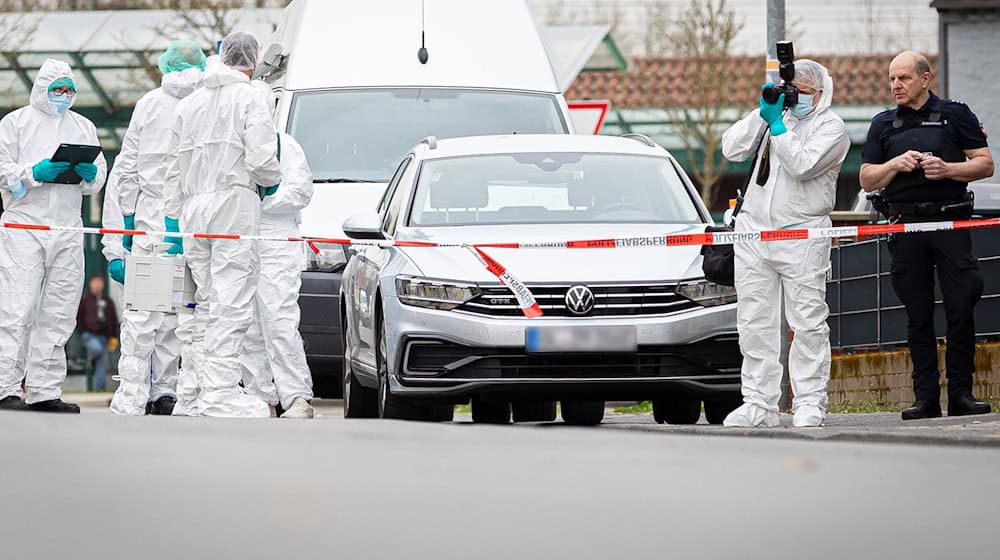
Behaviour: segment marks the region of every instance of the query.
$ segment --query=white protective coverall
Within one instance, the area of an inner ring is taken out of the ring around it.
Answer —
[[[173,329],[159,328],[155,333],[153,350],[148,369],[151,371],[147,381],[150,403],[162,397],[175,395],[180,349],[180,341]],[[117,164],[109,173],[107,183],[104,190],[104,201],[102,209],[102,226],[108,229],[124,229],[123,218],[119,202],[118,176],[120,169]],[[109,264],[116,259],[125,260],[126,252],[122,246],[120,235],[103,235],[102,240],[102,253]],[[124,295],[123,285],[113,281],[109,285],[109,293],[123,315],[121,334],[122,339],[126,339],[129,324],[124,321],[126,314],[121,304]],[[114,413],[114,399],[112,399],[112,410]],[[121,372],[121,359],[118,367]],[[121,351],[124,356],[124,346]]]
[[[255,185],[272,186],[281,181],[275,132],[270,111],[255,93],[248,76],[224,64],[205,72],[205,86],[178,103],[168,153],[165,215],[180,220],[181,231],[252,235],[259,232],[261,203]],[[245,392],[239,385],[243,376],[240,356],[246,334],[254,319],[253,307],[259,263],[253,241],[185,239],[185,252],[196,286],[196,309],[190,321],[182,318],[178,333],[183,342],[182,368],[178,382],[178,402],[173,414],[233,417],[268,417],[271,411],[264,401]]]
[[[175,109],[179,102],[201,86],[204,74],[197,67],[165,74],[161,77],[161,87],[150,91],[137,102],[115,166],[120,176],[118,197],[122,215],[134,215],[136,229],[159,231],[164,226],[163,197],[166,169],[166,156]],[[175,394],[177,361],[179,360],[181,343],[176,333],[178,319],[176,314],[135,310],[127,310],[123,316],[119,370],[120,384],[111,403],[111,411],[116,414],[145,415],[147,401]],[[166,359],[168,377],[164,378],[153,368],[160,383],[151,389],[149,372],[151,358],[157,354]],[[133,239],[133,251],[140,256],[153,254],[155,238],[143,236]]]
[[[244,387],[272,405],[279,403],[287,412],[297,397],[309,401],[313,398],[311,374],[306,361],[303,343],[298,329],[300,317],[298,299],[302,273],[306,264],[305,244],[277,241],[258,241],[260,272],[256,302],[256,318],[247,337],[243,354]],[[312,176],[302,148],[290,135],[280,133],[280,161],[282,181],[276,193],[263,199],[260,235],[284,237],[299,237],[301,210],[307,206],[313,194]]]
[[[825,239],[735,244],[735,282],[738,299],[737,321],[742,355],[742,392],[745,403],[726,418],[725,426],[776,426],[783,367],[779,361],[781,342],[781,304],[783,300],[787,322],[794,334],[788,359],[796,426],[820,425],[825,417],[831,354],[827,321],[826,278],[830,265],[831,240]],[[756,183],[756,168],[735,225],[736,232],[775,229],[829,227],[836,196],[836,179],[851,144],[843,120],[830,110],[834,87],[826,69],[814,61],[800,60],[795,63],[797,79],[821,91],[821,98],[813,111],[800,119],[787,110],[782,118],[788,132],[770,138],[770,174],[763,188]],[[755,110],[727,130],[723,136],[723,153],[730,161],[743,161],[751,157],[755,137],[764,122]]]
[[[83,235],[79,233],[0,229],[0,399],[21,394],[21,380],[26,377],[27,403],[31,404],[60,398],[66,374],[66,357],[64,347],[76,327],[76,314],[84,281]],[[105,181],[108,167],[102,154],[94,162],[99,170],[93,181],[74,184],[41,183],[33,178],[33,165],[52,156],[61,143],[101,145],[95,125],[83,116],[68,110],[61,114],[48,99],[48,87],[59,78],[74,78],[69,64],[48,58],[42,65],[32,87],[29,105],[8,114],[0,121],[0,190],[4,209],[0,222],[82,227],[82,195],[99,192]],[[27,187],[27,194],[16,201],[9,188],[19,181]],[[30,339],[26,363],[23,359],[23,341]],[[20,371],[19,362],[25,365],[26,371]]]

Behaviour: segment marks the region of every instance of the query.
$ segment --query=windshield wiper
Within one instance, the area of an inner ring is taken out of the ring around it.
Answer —
[[[382,181],[378,181],[365,179],[347,178],[328,178],[326,179],[313,179],[313,183],[371,183],[384,182]]]

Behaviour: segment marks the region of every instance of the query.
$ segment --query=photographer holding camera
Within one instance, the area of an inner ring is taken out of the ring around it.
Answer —
[[[820,426],[825,418],[831,359],[826,295],[826,276],[830,266],[830,239],[808,239],[791,241],[743,243],[735,245],[735,285],[738,296],[737,322],[743,359],[742,374],[744,404],[725,418],[724,426],[753,427],[776,427],[783,368],[779,360],[781,349],[781,305],[784,301],[787,323],[794,332],[788,362],[793,394],[794,426]],[[807,59],[792,62],[791,43],[778,43],[783,85],[764,84],[760,107],[729,128],[723,135],[723,153],[730,161],[743,161],[755,155],[759,156],[735,226],[737,232],[775,229],[828,227],[835,200],[837,176],[851,145],[844,122],[830,108],[833,96],[833,84],[826,67]],[[756,155],[753,147],[761,146]]]
[[[931,69],[926,57],[914,52],[902,52],[889,65],[889,83],[897,107],[874,116],[863,151],[860,179],[864,191],[885,190],[869,197],[875,208],[894,222],[910,223],[969,219],[973,209],[972,195],[967,190],[967,182],[992,176],[994,168],[983,127],[966,104],[938,98],[930,89]],[[891,257],[891,278],[893,287],[908,315],[908,344],[913,365],[914,405],[902,412],[902,420],[941,417],[940,378],[934,320],[934,271],[937,267],[947,320],[947,342],[948,416],[990,413],[990,404],[977,401],[972,395],[975,347],[974,308],[984,289],[968,230],[945,231],[908,233],[890,237],[888,247]]]

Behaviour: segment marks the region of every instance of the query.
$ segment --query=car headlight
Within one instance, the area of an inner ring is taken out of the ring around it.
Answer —
[[[677,289],[678,294],[691,300],[700,305],[707,307],[729,304],[735,302],[737,298],[735,288],[714,283],[706,280],[694,282],[679,285]]]
[[[307,250],[307,259],[306,270],[312,272],[337,272],[342,270],[346,265],[348,259],[347,254],[347,246],[343,245],[322,245],[318,243],[313,243]],[[311,246],[315,246],[319,250],[318,254]]]
[[[463,284],[409,277],[398,277],[396,281],[397,295],[403,304],[443,310],[451,310],[476,297],[482,292],[475,284]]]

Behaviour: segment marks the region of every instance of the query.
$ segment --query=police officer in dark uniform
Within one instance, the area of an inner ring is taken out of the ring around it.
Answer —
[[[966,104],[938,98],[929,88],[931,73],[927,59],[916,52],[904,52],[894,58],[889,67],[890,87],[898,108],[881,113],[873,119],[862,155],[861,184],[865,191],[883,191],[872,200],[878,210],[894,221],[903,223],[960,220],[972,216],[972,195],[966,189],[968,182],[992,176],[994,167],[982,125]],[[975,345],[974,308],[984,289],[968,230],[896,234],[889,242],[893,288],[908,312],[908,344],[913,364],[914,405],[901,413],[904,420],[941,416],[937,346],[934,325],[934,271],[936,267],[944,300],[947,323],[946,371],[948,382],[948,416],[990,413],[990,404],[976,400],[972,393]]]

